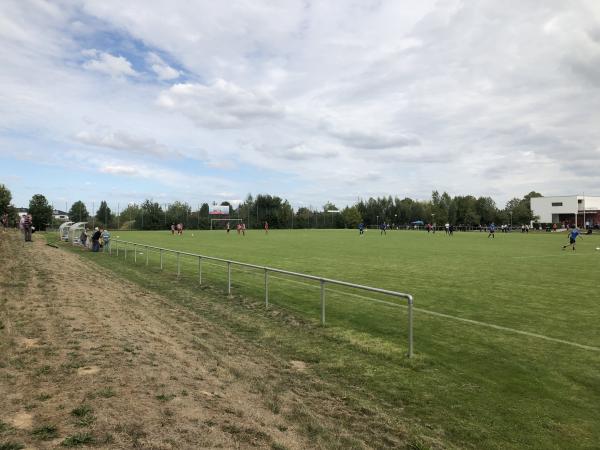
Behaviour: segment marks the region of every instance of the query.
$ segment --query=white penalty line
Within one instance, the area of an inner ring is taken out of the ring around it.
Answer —
[[[434,316],[458,321],[471,324],[531,337],[562,344],[568,345],[586,350],[600,352],[600,347],[596,347],[587,345],[539,334],[512,328],[460,317],[416,307],[413,306],[413,311]],[[358,294],[348,292],[344,292],[334,289],[326,288],[327,291],[342,295],[346,295],[371,301],[394,307],[408,308],[408,306]],[[305,282],[274,275],[270,277],[276,279],[306,286],[317,289],[321,287]],[[242,271],[249,273],[249,271],[235,268],[235,270]],[[212,265],[218,266],[218,264],[212,263],[208,263]]]
[[[549,255],[538,255],[516,256],[512,256],[513,259],[520,259],[543,258],[560,258],[565,256],[563,255],[570,255],[570,257],[575,256],[596,256],[596,254],[592,253],[579,253],[571,251],[572,252],[567,252],[565,249],[565,252]]]

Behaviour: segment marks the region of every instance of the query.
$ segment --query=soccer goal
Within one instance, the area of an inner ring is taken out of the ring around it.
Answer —
[[[210,230],[217,229],[225,229],[226,227],[226,223],[229,222],[242,222],[243,220],[244,219],[236,218],[231,218],[227,219],[223,218],[218,218],[220,219],[211,219]],[[232,229],[236,228],[232,226],[231,229]]]

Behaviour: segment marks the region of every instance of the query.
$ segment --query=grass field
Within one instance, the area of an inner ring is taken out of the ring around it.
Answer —
[[[415,359],[406,360],[406,309],[374,301],[404,302],[367,293],[332,287],[327,290],[327,328],[329,341],[321,346],[313,338],[295,335],[295,342],[286,342],[284,347],[312,363],[316,374],[360,390],[369,401],[421,428],[423,435],[444,446],[483,448],[596,448],[600,439],[600,293],[598,289],[600,277],[600,236],[589,236],[578,242],[578,251],[560,250],[566,238],[565,234],[500,234],[489,240],[486,233],[456,233],[454,237],[422,232],[391,231],[384,237],[374,230],[359,238],[357,231],[274,230],[269,233],[251,231],[244,237],[223,232],[188,232],[183,236],[173,236],[166,232],[115,232],[112,237],[168,248],[275,267],[410,293],[415,297]],[[318,284],[271,275],[270,302],[316,324],[320,315]],[[260,302],[263,297],[263,273],[237,269],[233,271],[233,292]],[[225,271],[223,265],[203,263],[203,283],[225,288]],[[182,283],[197,280],[198,260],[182,259]],[[120,259],[88,254],[117,271],[133,263],[131,251],[126,264],[120,251]],[[145,249],[137,254],[139,270],[157,274],[158,254],[149,252],[149,269],[145,269]],[[164,274],[176,272],[175,258],[166,256]]]

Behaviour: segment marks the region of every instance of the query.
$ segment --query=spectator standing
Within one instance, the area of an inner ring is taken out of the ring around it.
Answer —
[[[94,252],[98,252],[100,247],[99,242],[101,235],[101,233],[98,227],[96,227],[94,232],[92,236],[92,251]]]
[[[31,242],[32,240],[32,218],[31,214],[28,214],[24,216],[22,223],[22,227],[24,234],[24,238],[25,242]]]
[[[104,242],[104,244],[103,251],[106,252],[110,250],[110,240],[111,236],[108,230],[104,229],[103,228],[102,234],[102,238]]]
[[[83,228],[79,240],[80,238],[80,242],[83,248],[85,248],[87,243],[87,238],[88,236],[85,228]]]

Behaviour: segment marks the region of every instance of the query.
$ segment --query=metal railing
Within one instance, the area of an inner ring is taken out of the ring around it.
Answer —
[[[264,272],[265,307],[269,308],[269,272],[302,278],[320,282],[320,308],[321,324],[325,325],[326,306],[325,301],[325,285],[330,284],[352,288],[406,299],[408,311],[408,350],[407,357],[413,357],[413,296],[405,293],[383,289],[322,277],[247,263],[227,259],[203,255],[133,242],[115,239],[111,239],[108,253],[112,255],[114,242],[114,250],[119,257],[119,243],[123,245],[124,257],[127,261],[128,246],[133,246],[133,261],[137,263],[138,249],[145,249],[145,265],[149,265],[149,250],[159,251],[160,269],[164,269],[163,255],[167,253],[176,254],[177,278],[181,276],[181,256],[186,256],[198,259],[198,283],[202,284],[202,260],[216,261],[227,264],[227,295],[231,296],[231,269],[233,265],[257,269]]]

